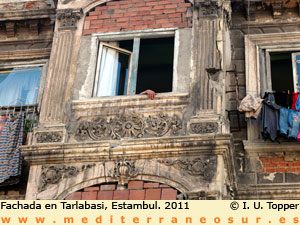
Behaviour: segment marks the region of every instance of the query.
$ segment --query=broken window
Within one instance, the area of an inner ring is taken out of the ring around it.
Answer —
[[[109,96],[126,95],[139,93],[145,90],[150,89],[158,93],[167,92],[172,92],[173,70],[174,46],[174,37],[169,37],[167,38],[152,38],[150,39],[136,38],[129,40],[123,40],[116,42],[100,42],[99,46],[97,71],[95,81],[94,96]]]
[[[12,106],[31,105],[36,103],[37,95],[39,87],[41,73],[42,73],[42,66],[36,66],[34,67],[25,67],[21,68],[1,69],[0,72],[0,106]]]

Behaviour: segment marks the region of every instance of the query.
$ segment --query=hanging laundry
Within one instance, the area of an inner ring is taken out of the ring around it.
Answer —
[[[261,117],[262,121],[261,126],[261,131],[262,135],[265,139],[270,138],[273,142],[277,138],[279,130],[280,130],[279,123],[279,111],[282,107],[276,104],[274,95],[271,93],[266,93],[264,98],[263,105],[261,113]]]
[[[279,123],[280,129],[280,133],[285,135],[287,138],[289,128],[288,119],[289,109],[288,109],[284,107],[283,106],[280,110]]]
[[[300,92],[295,92],[291,94],[292,98],[292,105],[291,109],[296,110],[296,104],[298,99],[299,93]]]
[[[288,123],[289,127],[288,132],[288,136],[289,138],[293,138],[297,139],[298,137],[300,125],[300,112],[293,110],[289,110],[288,119]]]
[[[239,107],[239,111],[241,111],[245,112],[246,119],[247,118],[257,118],[262,108],[263,104],[263,99],[259,98],[256,98],[252,95],[247,95],[241,102]]]
[[[0,162],[1,160],[0,169],[0,185],[6,185],[16,183],[18,182],[18,179],[14,179],[21,174],[21,153],[19,148],[22,143],[23,136],[24,122],[24,117],[22,112],[17,116],[8,116],[2,130],[0,137]]]
[[[1,134],[1,133],[6,121],[6,116],[0,116],[0,136]]]
[[[292,96],[289,94],[285,92],[275,92],[274,95],[275,99],[275,103],[278,105],[283,106],[281,107],[291,108],[292,106]]]

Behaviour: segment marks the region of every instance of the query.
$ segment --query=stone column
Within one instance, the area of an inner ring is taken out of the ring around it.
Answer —
[[[34,143],[59,142],[64,142],[66,132],[65,131],[65,125],[67,118],[68,103],[71,96],[71,87],[73,83],[73,78],[72,71],[70,71],[72,64],[72,59],[74,52],[74,48],[76,48],[75,34],[77,27],[77,21],[81,18],[82,10],[65,9],[57,12],[56,28],[47,76],[41,108],[38,131],[44,131],[43,133],[35,131]]]

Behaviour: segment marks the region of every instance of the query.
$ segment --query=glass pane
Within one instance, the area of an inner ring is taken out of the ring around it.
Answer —
[[[0,106],[15,106],[35,104],[39,86],[41,71],[42,73],[42,67],[32,67],[28,68],[16,68],[12,70],[6,74],[0,74]]]
[[[297,61],[300,60],[300,54],[298,54],[297,53],[296,58]]]
[[[100,75],[99,79],[97,92],[97,96],[111,96],[122,95],[126,94],[126,87],[128,72],[130,56],[119,51],[105,46],[103,47],[101,58]]]

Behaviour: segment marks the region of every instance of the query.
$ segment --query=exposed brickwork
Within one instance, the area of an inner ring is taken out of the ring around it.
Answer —
[[[267,173],[282,172],[286,172],[299,173],[300,175],[300,161],[292,160],[294,161],[287,161],[283,158],[285,157],[276,157],[274,158],[260,158],[263,168],[262,172]]]
[[[127,189],[123,190],[117,190],[117,184],[102,184],[84,188],[83,189],[73,193],[66,197],[66,200],[176,200],[178,194],[179,194],[177,190],[167,185],[154,182],[136,181],[129,181]]]
[[[191,24],[189,8],[191,7],[191,3],[186,3],[185,0],[123,0],[119,1],[112,1],[96,7],[89,12],[85,19],[84,30],[84,35],[87,35],[98,32],[108,32],[121,31],[138,30],[151,29],[177,27],[182,28],[191,26]]]

